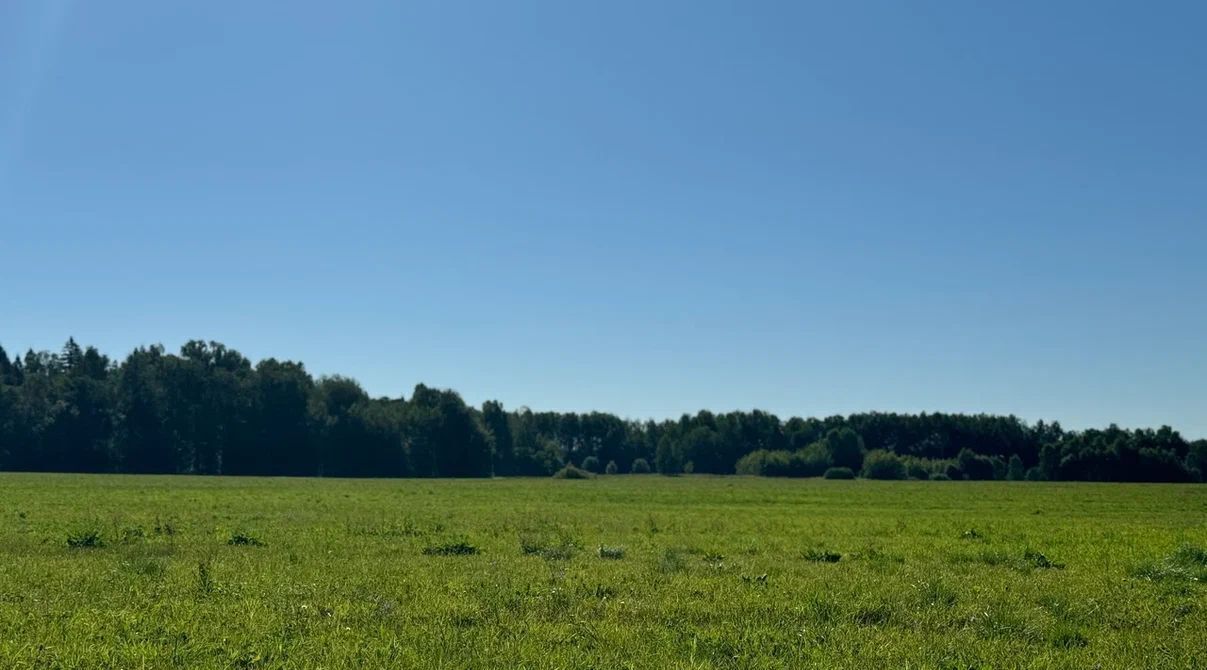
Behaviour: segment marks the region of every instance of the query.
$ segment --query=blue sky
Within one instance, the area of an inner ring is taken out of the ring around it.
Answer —
[[[70,335],[120,357],[138,344],[215,338],[249,355],[302,359],[312,372],[351,374],[375,394],[406,394],[417,381],[459,389],[470,403],[496,397],[512,408],[610,411],[637,418],[758,406],[787,416],[872,410],[993,412],[1060,420],[1067,426],[1171,424],[1191,437],[1207,436],[1207,9],[1203,3],[1039,2],[389,2],[195,3],[16,0],[0,4],[0,339],[6,349],[57,348]]]

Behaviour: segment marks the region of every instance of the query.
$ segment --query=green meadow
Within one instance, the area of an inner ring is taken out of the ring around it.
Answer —
[[[381,480],[0,474],[0,668],[1037,668],[1207,668],[1207,487],[1193,485],[1000,482],[877,482],[725,477],[604,476],[595,479]]]

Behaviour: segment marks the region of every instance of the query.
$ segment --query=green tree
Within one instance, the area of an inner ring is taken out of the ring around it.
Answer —
[[[679,440],[668,434],[659,441],[655,457],[655,467],[660,474],[667,475],[675,475],[683,473],[685,464],[684,455]]]
[[[859,434],[849,428],[831,429],[827,434],[824,441],[830,456],[830,461],[834,467],[844,467],[849,468],[853,471],[859,471],[862,466],[865,451],[863,441]]]
[[[227,459],[228,471],[234,474],[313,476],[319,473],[318,441],[311,420],[310,399],[314,389],[314,382],[301,363],[271,359],[261,360],[255,367],[254,382],[251,389],[251,432],[255,439],[240,442]]]
[[[958,465],[969,480],[991,480],[995,478],[994,463],[989,457],[980,455],[967,448],[962,448],[957,457]]]
[[[327,476],[371,476],[380,472],[381,476],[385,476],[386,464],[381,462],[377,451],[377,446],[368,436],[364,422],[363,406],[369,402],[369,396],[355,380],[339,376],[323,376],[315,384],[310,405],[310,421],[320,445],[318,451],[320,474]]]
[[[805,477],[817,477],[823,475],[826,469],[832,466],[830,452],[825,443],[821,441],[816,441],[793,453],[792,459],[798,476]]]
[[[492,457],[488,438],[478,421],[455,391],[434,389],[418,384],[407,406],[405,430],[412,470],[417,476],[490,477],[492,468]]]
[[[682,438],[678,450],[681,454],[685,464],[692,463],[692,472],[703,473],[714,473],[718,474],[732,472],[733,462],[724,462],[725,454],[721,438],[716,431],[704,426],[698,426],[687,432]]]
[[[1189,444],[1187,450],[1187,455],[1185,459],[1185,465],[1188,472],[1197,475],[1198,481],[1207,481],[1207,440],[1198,440]]]
[[[865,478],[887,480],[902,480],[908,477],[906,466],[900,457],[893,453],[885,450],[874,450],[867,453],[863,461],[862,473]]]
[[[164,351],[161,346],[139,347],[129,354],[117,371],[116,409],[117,418],[116,441],[120,445],[119,462],[123,471],[134,473],[177,473],[177,458],[176,435],[167,426],[168,400],[163,381]]]
[[[9,385],[14,386],[20,383],[16,376],[15,367],[2,346],[0,346],[0,385]]]
[[[502,476],[519,474],[515,456],[515,447],[509,419],[500,402],[496,401],[486,401],[482,408],[482,422],[488,438],[493,456],[493,474]]]
[[[1013,454],[1010,458],[1008,465],[1006,479],[1013,481],[1021,481],[1025,479],[1026,474],[1026,470],[1022,460],[1018,454]]]

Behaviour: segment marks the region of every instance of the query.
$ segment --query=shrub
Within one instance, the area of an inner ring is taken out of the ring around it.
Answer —
[[[631,465],[630,472],[633,474],[649,474],[651,470],[649,463],[643,458],[636,458]]]
[[[790,468],[795,476],[806,477],[814,477],[821,476],[832,464],[829,452],[824,444],[820,442],[815,442],[799,450],[793,452],[790,458]]]
[[[910,454],[896,454],[905,465],[908,477],[914,479],[926,480],[934,473],[946,472],[947,467],[955,463],[954,459],[939,459],[927,458]]]
[[[956,464],[953,463],[946,466],[945,473],[950,480],[962,480],[966,478],[963,470]]]
[[[957,459],[960,469],[966,474],[968,479],[975,480],[991,480],[995,478],[996,470],[995,458],[980,455],[965,447],[959,452]]]
[[[763,451],[764,457],[762,464],[763,475],[773,477],[786,477],[791,475],[791,453],[785,450],[776,450],[774,451]]]
[[[736,474],[776,477],[804,477],[819,476],[830,466],[829,454],[819,442],[794,452],[783,450],[756,450],[742,457],[735,465]]]
[[[741,457],[735,464],[735,473],[741,475],[745,475],[764,476],[764,465],[766,458],[767,450],[755,450]]]
[[[610,460],[607,464],[605,468],[605,474],[613,475],[618,473],[618,468],[616,463],[614,460]]]
[[[1042,470],[1038,467],[1031,467],[1025,472],[1025,481],[1043,481],[1044,478]]]
[[[594,475],[587,471],[570,464],[568,464],[560,470],[554,473],[552,477],[556,479],[591,479]]]
[[[951,481],[951,477],[947,473],[943,472],[932,473],[928,478],[932,481]]]
[[[1006,479],[1013,481],[1020,481],[1025,479],[1026,471],[1022,461],[1018,454],[1014,454],[1010,458],[1007,468]]]
[[[901,480],[907,478],[907,472],[905,464],[896,454],[883,450],[870,451],[865,457],[863,468],[863,476],[871,479],[894,480]]]
[[[846,467],[831,467],[826,470],[823,476],[826,479],[855,479],[855,472],[850,468]]]
[[[581,468],[592,473],[598,473],[600,470],[600,462],[598,458],[594,456],[589,456],[582,461]]]
[[[989,459],[991,466],[994,480],[1002,480],[1006,479],[1008,471],[1007,462],[999,456],[991,456]]]

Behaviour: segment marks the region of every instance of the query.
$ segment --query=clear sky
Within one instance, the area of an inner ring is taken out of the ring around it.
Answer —
[[[57,349],[69,335],[119,357],[137,345],[214,338],[250,356],[301,359],[313,373],[348,373],[374,394],[408,394],[416,381],[456,388],[473,404],[496,397],[512,408],[610,411],[637,418],[759,407],[787,416],[874,410],[991,412],[1060,420],[1068,427],[1172,425],[1194,438],[1207,431],[1207,2],[563,2],[227,2],[5,0],[0,7],[0,340],[8,350]]]

